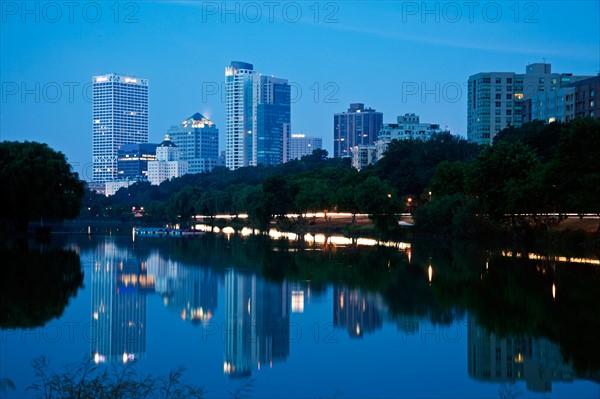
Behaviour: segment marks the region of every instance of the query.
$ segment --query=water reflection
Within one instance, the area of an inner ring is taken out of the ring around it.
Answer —
[[[210,234],[195,239],[105,238],[74,238],[68,243],[90,267],[91,297],[86,297],[85,322],[92,320],[93,339],[80,350],[91,353],[97,363],[121,363],[136,359],[160,365],[160,351],[147,336],[167,346],[189,332],[184,351],[192,352],[205,344],[192,367],[212,369],[225,380],[254,375],[271,366],[279,377],[301,362],[303,367],[326,362],[330,356],[367,349],[384,364],[387,353],[398,349],[414,356],[424,355],[436,345],[463,345],[459,351],[468,358],[467,371],[462,360],[444,357],[441,361],[455,366],[464,377],[493,384],[519,382],[533,392],[549,392],[556,383],[599,378],[600,346],[596,336],[600,323],[600,269],[592,262],[571,264],[529,256],[507,256],[508,252],[483,251],[438,245],[380,246],[335,240],[293,240],[225,231],[222,235]],[[73,297],[78,275],[61,269],[57,276],[67,278],[66,298]],[[320,347],[309,356],[302,353],[317,336],[319,344],[337,343]],[[375,367],[357,369],[353,378],[386,371]],[[75,254],[72,250],[53,257],[68,266]],[[304,340],[296,345],[299,322],[303,320]],[[61,287],[52,273],[43,275],[53,286]],[[185,321],[160,330],[175,317]],[[148,321],[155,320],[156,331],[148,331]],[[400,362],[398,368],[405,371],[414,366]],[[333,251],[319,241],[338,246]],[[3,273],[16,281],[9,268]],[[44,253],[44,262],[54,262]],[[34,274],[50,272],[37,268]]]
[[[285,361],[289,355],[290,345],[290,297],[287,282],[279,283],[271,283],[257,276],[231,270],[225,276],[225,327],[224,372],[232,377],[249,376],[254,368],[273,367],[273,362]]]
[[[91,340],[91,355],[96,363],[109,363],[116,360],[126,363],[131,360],[143,358],[146,352],[146,337],[147,301],[146,294],[154,291],[155,284],[154,277],[147,274],[146,263],[125,248],[120,248],[113,242],[108,240],[98,244],[93,254],[92,287],[92,313],[91,326],[95,336]]]
[[[471,377],[481,381],[494,382],[514,382],[518,380],[524,380],[528,390],[535,392],[552,392],[552,382],[574,382],[575,372],[570,362],[565,362],[561,353],[560,346],[546,339],[529,336],[518,336],[512,335],[504,336],[496,334],[478,324],[473,319],[468,322],[468,372]]]
[[[333,314],[334,326],[338,327],[345,328],[351,338],[360,338],[381,328],[383,323],[383,315],[385,311],[382,299],[380,295],[368,292],[358,289],[350,289],[347,287],[334,286],[333,305]]]

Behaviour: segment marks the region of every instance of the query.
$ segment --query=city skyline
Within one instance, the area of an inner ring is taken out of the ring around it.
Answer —
[[[599,69],[598,4],[594,2],[564,3],[507,3],[486,3],[474,10],[465,9],[463,3],[433,3],[429,9],[420,9],[422,3],[318,3],[318,11],[303,3],[285,3],[275,11],[272,23],[265,8],[258,20],[242,8],[234,14],[208,7],[219,3],[180,3],[175,5],[156,3],[122,3],[119,14],[99,2],[103,17],[94,22],[90,16],[82,16],[81,7],[73,12],[72,23],[66,8],[58,21],[40,5],[37,17],[3,5],[1,30],[2,114],[0,130],[2,140],[41,141],[65,153],[75,170],[91,181],[91,142],[90,128],[91,100],[83,91],[91,76],[113,71],[142,76],[152,82],[149,95],[149,142],[159,142],[175,118],[199,112],[214,121],[217,126],[225,126],[222,66],[237,58],[252,62],[268,75],[285,76],[292,86],[293,130],[324,138],[324,148],[333,154],[331,115],[353,102],[362,102],[384,113],[384,123],[389,123],[396,115],[415,112],[425,120],[435,120],[455,133],[466,137],[467,114],[466,99],[468,76],[483,71],[520,71],[527,63],[547,61],[556,70],[582,75],[596,75]],[[183,65],[172,61],[196,42],[204,49]],[[361,57],[349,58],[342,56],[361,46],[368,45]],[[269,46],[253,45],[267,38],[279,51],[274,53]],[[300,7],[301,18],[297,22],[290,10],[296,4]],[[34,113],[39,117],[24,127],[22,120]],[[110,49],[111,57],[94,56]],[[221,132],[220,149],[224,149],[224,136]],[[494,18],[493,10],[500,11],[501,18]],[[283,6],[287,6],[288,14],[282,16]],[[417,55],[406,62],[406,54]],[[210,62],[202,57],[211,53]]]

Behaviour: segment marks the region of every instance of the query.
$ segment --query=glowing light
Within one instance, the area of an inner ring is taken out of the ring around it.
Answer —
[[[123,363],[127,363],[128,358],[128,354],[125,352],[124,351],[122,359]]]
[[[355,328],[356,334],[356,335],[360,335],[361,331],[360,326],[357,322],[356,326],[356,330]]]
[[[433,269],[431,265],[429,265],[428,270],[428,278],[430,284],[432,281],[433,273]]]
[[[96,83],[101,83],[106,82],[108,81],[108,77],[104,76],[99,76],[101,77],[96,77],[96,80],[95,78]]]
[[[98,320],[99,315],[98,312],[94,312],[93,314],[93,318],[96,320]]]
[[[136,83],[138,82],[137,79],[133,78],[126,77],[124,80],[125,83]]]
[[[520,353],[518,353],[514,360],[515,363],[522,363],[524,362],[524,358],[522,354]]]
[[[553,300],[556,299],[556,287],[554,282],[552,285],[552,296]]]
[[[340,294],[339,303],[340,301],[340,309],[343,309],[344,307],[344,298],[343,294]]]
[[[301,290],[293,290],[292,293],[291,305],[292,313],[303,313],[304,309],[304,292]]]

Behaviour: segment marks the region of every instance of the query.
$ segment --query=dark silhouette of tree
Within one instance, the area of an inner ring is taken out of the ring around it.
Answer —
[[[79,255],[73,251],[57,249],[41,250],[18,250],[10,249],[0,251],[0,256],[2,260],[2,277],[0,281],[0,328],[32,328],[42,326],[48,321],[61,316],[70,299],[76,295],[79,289],[83,287],[83,273],[81,268]]]
[[[27,231],[30,221],[45,218],[54,220],[69,219],[76,217],[79,213],[84,192],[84,184],[68,163],[62,153],[53,150],[45,144],[34,142],[0,142],[0,180],[2,184],[2,194],[0,198],[0,221],[10,230],[15,231],[21,234]]]

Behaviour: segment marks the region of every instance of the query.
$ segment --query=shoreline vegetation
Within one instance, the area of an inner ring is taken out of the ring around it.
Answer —
[[[223,224],[216,216],[246,214],[248,219],[231,221],[236,226],[246,225],[264,231],[273,225],[282,230],[304,232],[316,231],[367,235],[383,239],[415,237],[484,241],[521,242],[559,241],[598,247],[600,243],[600,218],[596,218],[596,229],[588,217],[578,220],[565,215],[600,215],[600,171],[597,160],[600,149],[600,119],[585,118],[566,123],[545,124],[539,121],[505,129],[497,134],[491,146],[480,146],[446,133],[435,135],[429,140],[393,140],[381,160],[359,171],[353,168],[348,159],[329,158],[326,150],[315,150],[313,154],[281,165],[245,167],[232,171],[220,166],[207,173],[190,174],[164,182],[158,186],[139,182],[108,197],[83,189],[79,180],[62,155],[39,143],[1,142],[0,149],[2,180],[8,182],[7,195],[2,198],[0,236],[26,233],[29,223],[39,223],[38,235],[49,235],[48,222],[65,219],[134,222],[145,226],[176,225],[186,228],[197,222],[194,215],[205,215],[209,223]],[[326,214],[322,220],[312,217],[286,217],[291,214],[310,214]],[[340,213],[351,215],[350,223],[331,217]],[[401,215],[407,215],[412,227],[400,225]],[[369,215],[367,220],[356,215]]]

